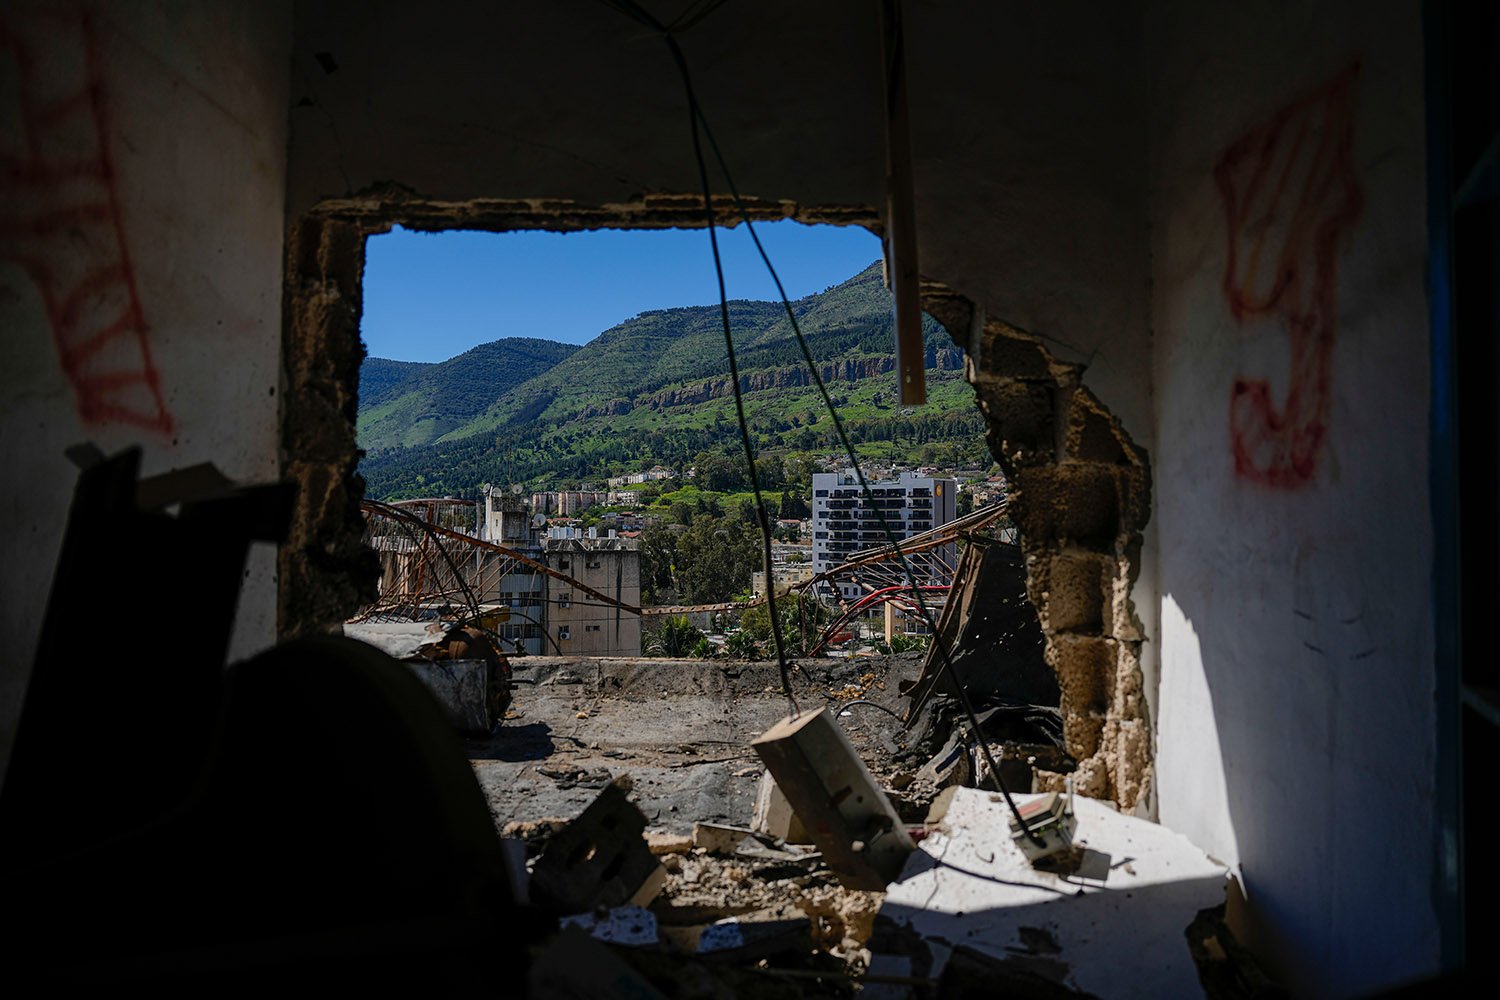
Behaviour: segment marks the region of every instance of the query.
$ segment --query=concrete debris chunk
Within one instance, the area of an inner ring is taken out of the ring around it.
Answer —
[[[561,916],[628,904],[645,905],[660,892],[667,874],[648,847],[643,836],[646,819],[617,784],[608,784],[580,815],[552,837],[532,869],[531,898],[543,910]]]
[[[932,995],[886,979],[909,977],[938,982],[937,995],[967,995],[982,985],[984,994],[1042,996],[1094,995],[1121,998],[1193,997],[1203,995],[1193,952],[1184,945],[1184,930],[1202,910],[1224,902],[1226,869],[1182,836],[1145,820],[1122,815],[1096,800],[1079,796],[1074,801],[1081,864],[1056,873],[1035,867],[1010,836],[1011,816],[1006,804],[983,790],[956,787],[943,820],[910,858],[900,880],[889,884],[869,942],[871,980],[881,984],[860,994],[878,1000]],[[1021,809],[1040,802],[1043,812],[1054,803],[1047,795],[1015,795]],[[1094,857],[1103,862],[1102,871],[1089,864]]]
[[[693,843],[695,847],[711,854],[728,856],[732,854],[741,842],[747,837],[753,837],[754,831],[749,829],[719,824],[698,822],[693,825]]]
[[[751,744],[767,766],[816,845],[847,888],[880,889],[897,876],[914,846],[895,810],[849,742],[845,733],[827,711],[819,708],[782,720]]]
[[[626,905],[598,913],[587,913],[564,917],[559,921],[563,927],[577,927],[588,932],[596,939],[612,943],[637,947],[654,946],[659,943],[657,918],[651,911],[636,905]]]
[[[785,842],[802,844],[810,842],[804,827],[769,771],[762,773],[758,788],[750,826],[753,831]]]
[[[645,835],[647,845],[652,854],[659,856],[664,855],[685,854],[691,851],[695,846],[693,837],[689,835],[675,834],[659,831],[649,831]]]
[[[424,686],[431,692],[460,733],[470,736],[482,736],[489,733],[498,719],[492,715],[493,707],[489,689],[490,667],[484,660],[468,660],[416,661],[405,664]]]
[[[959,731],[955,729],[942,749],[917,771],[915,782],[926,782],[938,789],[969,784],[973,776],[970,764],[970,754],[967,745]]]

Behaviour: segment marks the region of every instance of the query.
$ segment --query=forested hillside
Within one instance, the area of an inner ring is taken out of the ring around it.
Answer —
[[[361,446],[369,450],[425,444],[446,434],[522,384],[545,373],[577,351],[577,346],[530,338],[507,338],[480,345],[442,363],[428,364],[368,358],[361,367],[358,433]]]
[[[731,385],[717,306],[648,311],[604,332],[582,348],[512,339],[485,345],[440,365],[406,367],[381,359],[367,359],[361,378],[360,444],[368,453],[361,466],[369,496],[395,498],[438,493],[470,494],[482,481],[552,486],[660,464],[682,466],[703,452],[739,455]],[[835,287],[792,304],[820,371],[862,453],[942,462],[983,456],[982,423],[962,374],[962,354],[934,321],[925,321],[930,403],[905,411],[896,402],[890,300],[877,263]],[[767,454],[833,450],[837,440],[780,303],[737,301],[730,310],[748,419],[758,445]],[[527,364],[537,367],[524,380],[514,377]]]

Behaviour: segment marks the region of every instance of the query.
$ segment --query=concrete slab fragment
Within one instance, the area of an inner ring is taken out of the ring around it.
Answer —
[[[752,814],[751,829],[755,831],[789,843],[810,843],[804,826],[768,770],[761,775],[757,790],[755,806]]]
[[[400,623],[346,623],[343,627],[343,635],[376,647],[395,659],[404,660],[416,656],[419,649],[441,638],[442,630],[433,630],[430,626],[437,623],[421,622]]]
[[[489,733],[494,723],[490,711],[488,664],[482,660],[465,660],[427,661],[423,660],[404,663],[436,698],[459,732],[468,735],[482,736]]]
[[[811,837],[847,888],[879,889],[899,870],[914,846],[896,812],[841,728],[827,711],[819,708],[782,720],[752,743]]]
[[[1184,931],[1200,910],[1223,902],[1227,870],[1182,836],[1154,823],[1121,814],[1101,802],[1077,797],[1077,841],[1089,849],[1094,879],[1034,870],[1010,839],[1008,810],[998,796],[978,789],[958,788],[939,826],[909,858],[898,880],[890,885],[876,920],[871,975],[892,972],[938,981],[954,953],[960,950],[992,960],[1024,981],[1039,974],[1066,989],[1114,998],[1196,997],[1203,994]],[[906,987],[867,988],[870,997],[908,996]],[[1099,853],[1111,856],[1110,867],[1098,869]],[[1027,803],[1037,796],[1020,795],[1017,802]]]
[[[667,875],[648,848],[642,835],[646,820],[617,784],[607,785],[583,813],[553,836],[532,869],[531,890],[533,900],[544,910],[561,915],[589,912],[599,906],[646,905],[659,893]]]

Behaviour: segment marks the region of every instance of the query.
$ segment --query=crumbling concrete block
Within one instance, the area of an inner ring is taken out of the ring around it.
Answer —
[[[1066,453],[1068,458],[1081,461],[1128,465],[1134,456],[1127,451],[1109,414],[1087,390],[1077,386],[1067,399]]]
[[[983,411],[990,419],[989,437],[1011,461],[1022,464],[1053,461],[1055,430],[1052,390],[1044,384],[1006,381],[984,381],[976,387]]]
[[[485,660],[456,660],[411,662],[407,665],[428,690],[435,696],[460,733],[467,735],[485,735],[490,732],[495,721],[492,717],[489,693],[489,668]]]
[[[1109,697],[1116,673],[1116,650],[1113,641],[1093,637],[1068,635],[1055,637],[1047,652],[1047,657],[1057,675],[1062,697],[1061,707],[1064,712],[1104,714],[1109,704]],[[1070,740],[1068,746],[1071,751],[1074,745]]]
[[[1066,465],[1016,469],[1013,484],[1011,514],[1018,521],[1024,538],[1036,540],[1033,544],[1048,545],[1072,541],[1095,551],[1109,552],[1121,528],[1121,503],[1115,474],[1111,467],[1093,464],[1070,464]]]
[[[644,906],[660,892],[667,875],[643,839],[646,818],[617,784],[607,785],[582,814],[553,836],[533,867],[530,888],[533,901],[544,910],[561,916],[628,904]]]
[[[751,743],[829,864],[849,889],[880,889],[896,877],[914,845],[891,804],[830,713],[819,708],[783,720]]]
[[[1111,557],[1090,553],[1063,553],[1050,560],[1044,585],[1047,597],[1044,627],[1053,632],[1076,632],[1098,634],[1102,628],[1106,601],[1106,591],[1111,589],[1111,572],[1117,563]]]
[[[652,831],[645,834],[647,846],[651,853],[658,856],[664,855],[689,853],[695,846],[693,838],[689,835],[674,834],[656,831]]]
[[[727,856],[733,854],[740,843],[747,837],[753,837],[755,830],[719,824],[698,822],[694,824],[692,840],[693,846],[712,854]]]
[[[810,843],[805,828],[768,770],[761,775],[752,816],[751,828],[754,832],[762,834],[790,843]]]

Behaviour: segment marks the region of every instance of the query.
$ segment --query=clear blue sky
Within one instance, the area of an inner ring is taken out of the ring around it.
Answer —
[[[368,239],[361,332],[370,356],[413,361],[443,361],[478,344],[510,336],[534,337],[578,344],[647,309],[718,303],[717,288],[707,230],[604,230],[563,234],[532,231],[500,234],[465,231],[425,234],[400,229]],[[783,221],[755,226],[792,299],[819,292],[850,277],[881,256],[880,240],[860,227],[809,226]],[[743,226],[718,230],[729,298],[774,300],[777,294]]]

